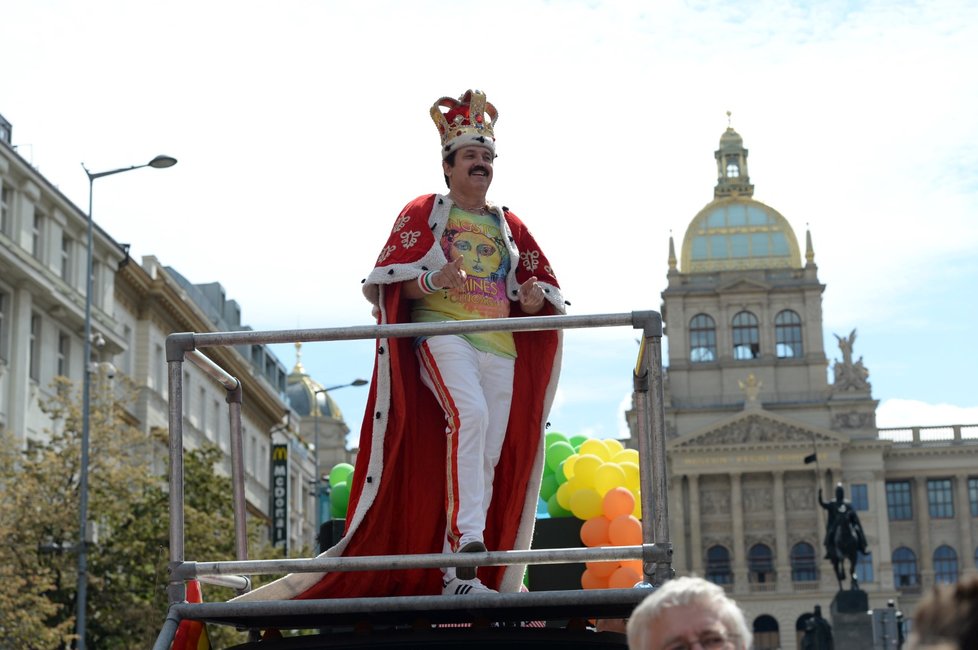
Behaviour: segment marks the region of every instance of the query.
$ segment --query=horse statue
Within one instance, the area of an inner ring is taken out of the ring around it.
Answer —
[[[826,558],[831,561],[841,592],[844,588],[843,584],[847,574],[851,581],[851,590],[859,590],[855,569],[859,552],[867,554],[867,545],[865,536],[857,515],[850,502],[844,500],[844,488],[839,484],[836,488],[836,500],[827,503],[823,502],[821,489],[818,495],[819,504],[828,511],[828,520],[824,544],[826,549]],[[846,560],[848,560],[848,574],[846,570]]]

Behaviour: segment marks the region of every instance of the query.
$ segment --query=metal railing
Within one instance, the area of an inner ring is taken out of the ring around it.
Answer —
[[[185,581],[193,578],[246,592],[251,589],[248,575],[401,569],[526,564],[561,564],[591,561],[641,559],[645,582],[656,587],[672,577],[672,551],[668,523],[666,459],[663,401],[662,320],[658,311],[638,311],[629,313],[571,316],[566,315],[296,330],[178,333],[166,337],[169,389],[169,467],[170,551],[168,595],[170,610],[154,649],[168,649],[181,619],[205,619],[254,628],[257,614],[266,625],[269,611],[284,617],[294,614],[300,622],[342,611],[370,611],[380,602],[394,608],[424,607],[427,611],[442,608],[438,596],[206,603],[187,603]],[[634,546],[503,551],[462,555],[440,553],[400,556],[325,557],[301,559],[248,560],[241,418],[242,384],[201,352],[199,348],[264,344],[396,338],[495,331],[534,331],[627,326],[644,332],[633,376],[633,383],[639,453],[643,544]],[[185,559],[183,456],[183,362],[192,362],[226,389],[229,408],[236,561],[198,562]],[[635,604],[643,594],[615,594],[578,591],[467,596],[467,604],[508,607],[514,598],[525,605],[552,603],[566,609],[568,602],[603,607],[616,598]]]

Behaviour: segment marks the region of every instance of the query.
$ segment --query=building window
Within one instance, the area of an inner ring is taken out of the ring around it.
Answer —
[[[698,314],[690,321],[690,361],[695,363],[716,361],[716,331],[714,319],[707,314]]]
[[[93,261],[92,269],[91,284],[92,305],[102,309],[103,289],[101,282],[102,272],[102,265],[97,261]]]
[[[978,517],[978,478],[968,478],[968,490],[970,505],[971,517]],[[0,345],[2,345],[2,339],[0,339]]]
[[[886,489],[888,516],[891,521],[904,520],[912,520],[912,512],[911,487],[909,481],[891,481],[886,483]]]
[[[750,581],[754,583],[774,583],[774,578],[773,557],[770,547],[764,544],[756,544],[750,548],[748,555],[748,567],[750,575]]]
[[[865,484],[852,484],[850,487],[850,495],[853,508],[858,511],[865,511],[869,510],[868,497],[868,486]]]
[[[869,583],[874,581],[874,577],[872,561],[872,553],[863,554],[862,552],[858,552],[857,562],[855,568],[856,580],[861,583]]]
[[[57,372],[58,376],[69,377],[70,344],[70,338],[65,332],[59,332],[58,345],[57,368]]]
[[[133,339],[133,329],[128,325],[124,325],[124,332],[123,337],[126,343],[126,347],[121,356],[121,361],[122,371],[127,375],[131,377],[132,373]]]
[[[208,437],[213,439],[213,435],[212,432],[207,430],[207,396],[206,389],[203,385],[198,388],[198,405],[197,428]]]
[[[798,314],[791,310],[783,310],[775,317],[776,352],[777,358],[799,358],[803,356],[803,349],[801,325],[801,320]]]
[[[0,291],[0,361],[7,361],[7,332],[9,320],[8,311],[10,307],[9,294]]]
[[[747,311],[742,311],[734,316],[732,323],[734,358],[738,360],[756,359],[760,356],[759,345],[759,329],[757,316]]]
[[[777,650],[781,647],[778,621],[769,615],[761,615],[754,620],[752,628],[753,636],[753,648],[756,650]]]
[[[73,277],[73,254],[72,256],[73,246],[72,241],[69,235],[63,231],[61,242],[61,277],[66,283],[71,284]]]
[[[11,211],[12,193],[9,187],[0,181],[0,233],[9,235],[9,231],[11,224]]]
[[[927,479],[928,510],[931,518],[945,519],[954,517],[953,496],[951,483],[951,479]]]
[[[29,378],[35,381],[40,381],[40,360],[41,324],[41,318],[37,313],[32,313],[30,321],[29,356]]]
[[[815,552],[813,546],[805,542],[800,542],[791,549],[790,558],[792,574],[792,581],[799,582],[816,581],[818,578],[815,559]]]
[[[165,360],[163,346],[159,344],[155,344],[153,351],[153,360],[149,375],[150,388],[154,389],[158,392],[162,394],[165,374],[167,366]],[[186,384],[183,389],[186,390]]]
[[[40,211],[35,210],[32,224],[31,239],[31,255],[38,260],[43,261],[43,253],[44,215]]]
[[[958,564],[957,555],[953,548],[946,545],[942,545],[935,550],[933,558],[934,560],[935,582],[939,584],[953,584],[957,582],[958,578]]]
[[[894,574],[894,583],[897,588],[916,587],[919,583],[919,578],[917,572],[917,564],[916,557],[913,551],[905,547],[900,547],[895,549],[892,555],[892,562]]]
[[[714,545],[707,550],[706,561],[706,579],[718,585],[729,584],[733,581],[731,569],[729,550],[721,545]]]

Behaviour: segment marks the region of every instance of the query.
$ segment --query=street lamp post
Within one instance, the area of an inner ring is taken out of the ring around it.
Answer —
[[[78,548],[78,567],[76,607],[76,630],[78,650],[85,650],[87,585],[88,474],[89,458],[91,369],[92,342],[91,321],[93,278],[93,243],[94,239],[92,209],[93,183],[95,179],[144,167],[165,168],[175,165],[178,161],[171,156],[159,155],[147,163],[101,172],[91,172],[82,164],[89,180],[89,200],[87,218],[87,249],[83,357],[83,392],[81,454],[79,488],[79,518],[80,524]]]
[[[318,408],[318,395],[343,388],[352,386],[356,387],[363,386],[370,383],[366,380],[358,378],[349,383],[316,390],[313,391],[314,399],[318,411],[316,417],[314,426],[316,478],[315,485],[317,516],[317,535],[319,535],[324,521],[323,515],[322,492],[322,472],[320,466],[320,435],[319,424],[322,413]]]

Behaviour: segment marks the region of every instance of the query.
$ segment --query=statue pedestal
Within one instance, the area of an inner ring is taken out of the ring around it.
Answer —
[[[831,603],[831,609],[832,629],[835,647],[840,648],[873,648],[873,638],[872,617],[868,614],[869,606],[867,593],[861,590],[838,591]]]

